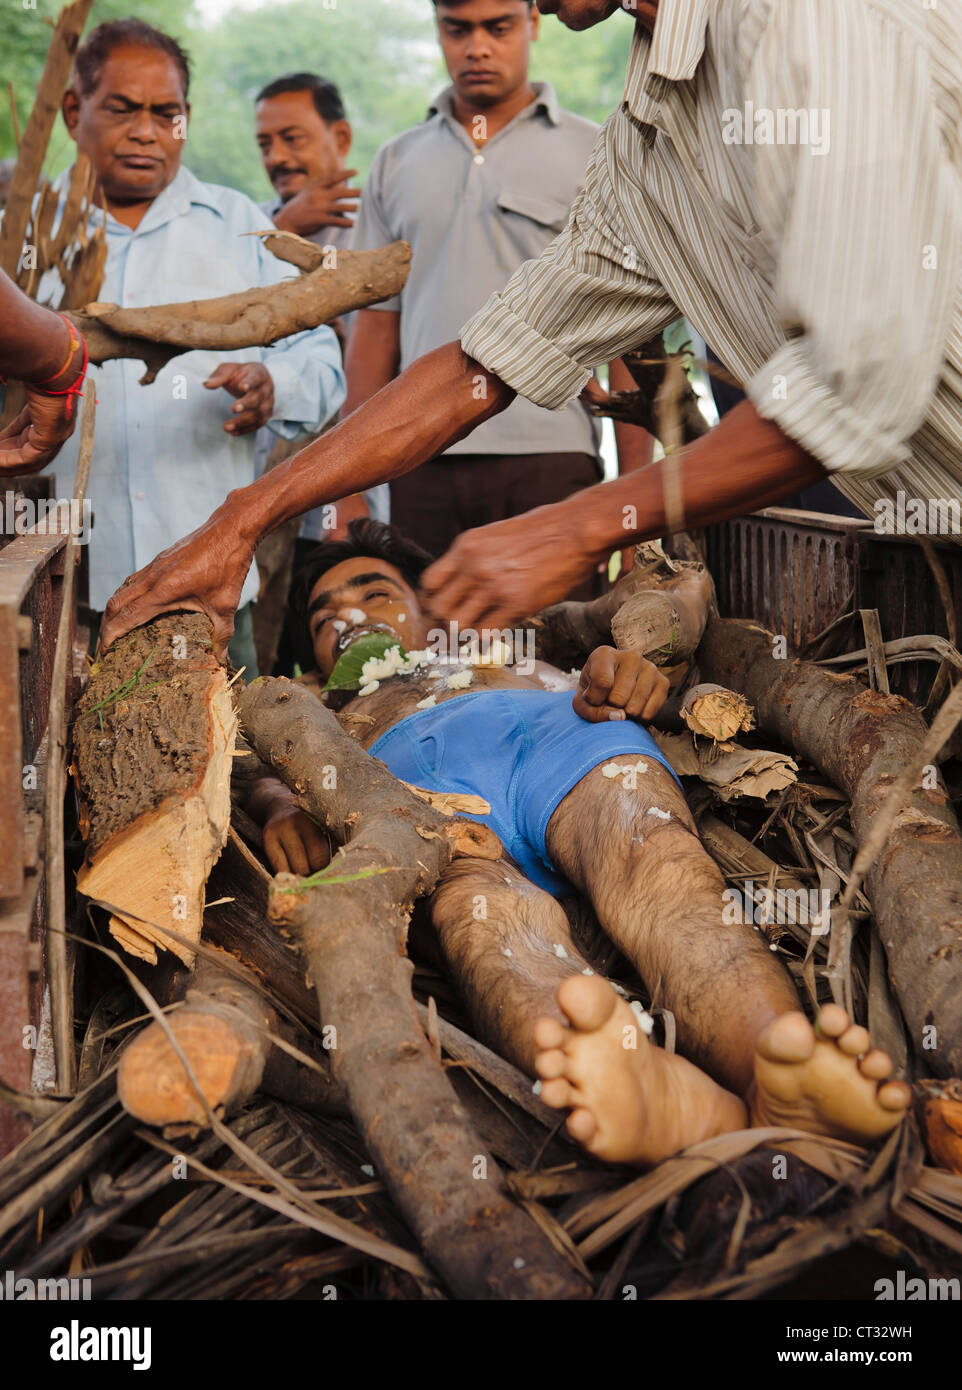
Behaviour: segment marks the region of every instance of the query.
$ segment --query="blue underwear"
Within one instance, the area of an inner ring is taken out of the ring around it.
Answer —
[[[492,806],[489,814],[465,817],[489,825],[527,878],[557,898],[574,892],[571,884],[555,870],[548,856],[544,837],[552,814],[569,791],[594,767],[618,755],[642,756],[672,770],[648,731],[631,720],[591,723],[581,718],[572,708],[572,692],[479,690],[411,714],[378,738],[368,751],[399,778],[431,791],[480,795]]]

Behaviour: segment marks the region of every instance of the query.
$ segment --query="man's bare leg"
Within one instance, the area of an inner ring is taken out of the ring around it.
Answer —
[[[878,1137],[897,1125],[911,1097],[907,1085],[891,1080],[892,1061],[834,1005],[821,1010],[816,1032],[799,1011],[795,989],[759,934],[748,925],[723,922],[722,876],[701,845],[677,783],[651,759],[632,790],[594,769],[565,798],[548,824],[547,845],[553,862],[590,898],[606,931],[675,1016],[679,1043],[699,1078],[707,1071],[740,1108],[712,1114],[730,1130],[749,1123],[787,1125],[864,1141]],[[557,995],[568,1026],[547,1015],[537,1026],[538,1072],[548,1082],[541,1093],[547,1104],[573,1107],[568,1131],[597,1156],[624,1160],[632,1148],[636,1162],[654,1162],[671,1151],[701,1138],[699,1116],[704,1101],[691,1076],[672,1073],[673,1105],[680,1117],[672,1133],[653,1133],[653,1118],[668,1109],[663,1091],[668,1072],[652,1067],[643,1038],[633,1053],[620,1040],[634,1015],[600,979],[566,982]]]
[[[461,988],[482,1037],[501,1054],[534,1077],[535,1046],[534,1023],[542,1016],[565,1019],[556,998],[560,985],[589,968],[572,941],[568,920],[560,903],[504,860],[494,862],[465,858],[450,863],[431,899],[432,920],[445,956]]]
[[[452,862],[432,897],[432,918],[447,959],[465,995],[481,1035],[502,1054],[531,1075],[536,1075],[536,1027],[551,1023],[561,1036],[569,1020],[565,1009],[572,990],[600,991],[603,1007],[612,1002],[605,1021],[615,1033],[607,1047],[604,1074],[596,1078],[595,1101],[603,1083],[602,1109],[624,1117],[624,1091],[637,1091],[639,1074],[644,1076],[650,1098],[643,1123],[631,1128],[619,1122],[618,1132],[606,1140],[604,1158],[638,1162],[640,1152],[648,1162],[712,1135],[746,1125],[745,1105],[685,1059],[648,1046],[636,1015],[601,977],[593,975],[571,939],[568,920],[559,903],[507,863],[465,859]],[[552,1093],[552,1104],[576,1104],[576,1089],[556,1073],[539,1069],[547,1078],[542,1094]]]

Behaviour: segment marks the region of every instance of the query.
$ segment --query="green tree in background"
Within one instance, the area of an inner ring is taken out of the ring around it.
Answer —
[[[318,70],[340,86],[356,136],[351,162],[364,174],[381,143],[424,117],[429,101],[447,81],[436,41],[432,0],[270,0],[251,8],[234,7],[207,21],[192,0],[95,0],[88,28],[104,20],[135,15],[165,30],[185,45],[192,59],[192,116],[185,159],[189,167],[203,179],[236,187],[260,201],[272,195],[253,138],[253,95],[268,81],[291,70]],[[564,106],[592,119],[603,121],[620,99],[632,26],[629,17],[618,15],[589,32],[574,35],[552,18],[543,19],[531,69],[534,78],[552,81]],[[51,34],[45,19],[54,19],[60,8],[49,0],[37,0],[37,9],[23,9],[21,0],[2,0],[4,37],[0,54],[0,81],[13,84],[21,125],[26,121]],[[47,160],[48,171],[55,174],[72,160],[72,145],[58,120]],[[0,109],[0,156],[16,153],[9,110]]]
[[[25,8],[22,0],[0,0],[0,84],[3,88],[0,103],[0,157],[15,156],[16,148],[7,90],[12,85],[21,129],[25,125],[42,71],[54,24],[62,7],[56,0],[36,0],[36,8]],[[190,47],[192,26],[196,22],[193,0],[95,0],[87,26],[86,33],[96,24],[107,20],[135,16],[158,27]],[[62,123],[58,119],[51,138],[47,164],[48,172],[57,172],[72,161],[73,146]]]

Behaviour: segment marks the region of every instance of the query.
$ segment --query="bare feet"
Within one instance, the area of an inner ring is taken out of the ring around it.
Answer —
[[[576,975],[562,982],[556,997],[571,1026],[544,1016],[535,1026],[536,1070],[542,1081],[541,1099],[552,1108],[572,1108],[567,1123],[568,1133],[591,1154],[607,1161],[652,1165],[678,1151],[714,1135],[747,1127],[746,1105],[685,1059],[650,1045],[635,1014],[601,977]]]
[[[756,1050],[755,1081],[748,1099],[753,1126],[790,1126],[863,1144],[881,1138],[899,1123],[912,1097],[908,1084],[892,1079],[893,1064],[887,1053],[873,1046],[867,1029],[851,1024],[846,1011],[831,1003],[821,1008],[814,1028],[800,1011],[781,1015],[762,1032]]]

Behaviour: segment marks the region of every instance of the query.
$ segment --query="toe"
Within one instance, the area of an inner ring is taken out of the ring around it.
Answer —
[[[893,1064],[889,1054],[878,1048],[871,1048],[859,1063],[859,1070],[869,1079],[879,1081],[889,1077],[893,1069]]]
[[[607,981],[597,976],[586,977],[579,974],[568,978],[559,987],[557,994],[558,1003],[575,1028],[581,1031],[595,1031],[601,1028],[611,1016],[617,1002],[617,996]]]
[[[850,1022],[848,1015],[840,1006],[833,1004],[825,1004],[818,1012],[816,1023],[816,1030],[822,1037],[837,1038],[848,1029]]]
[[[572,1138],[583,1145],[589,1144],[597,1132],[597,1124],[592,1112],[584,1108],[579,1108],[572,1111],[568,1119],[566,1127]]]
[[[892,1080],[879,1087],[877,1097],[880,1105],[885,1109],[891,1111],[901,1111],[906,1109],[910,1103],[912,1094],[911,1089],[905,1082]]]
[[[815,1039],[812,1028],[803,1013],[797,1011],[781,1015],[770,1024],[759,1037],[757,1048],[762,1057],[775,1062],[796,1063],[808,1060],[813,1055]]]
[[[860,1026],[852,1025],[836,1038],[836,1044],[842,1052],[847,1055],[857,1057],[862,1056],[868,1052],[871,1046],[871,1038],[868,1030]]]
[[[545,1051],[562,1047],[567,1037],[567,1030],[559,1020],[548,1016],[537,1019],[534,1030],[534,1038],[536,1045],[540,1050]]]
[[[558,1078],[544,1082],[540,1094],[540,1099],[551,1108],[565,1108],[572,1104],[573,1094],[572,1089],[566,1079]]]
[[[546,1080],[557,1078],[564,1075],[566,1067],[566,1061],[565,1054],[559,1049],[551,1049],[538,1054],[535,1060],[535,1069],[538,1076]]]

